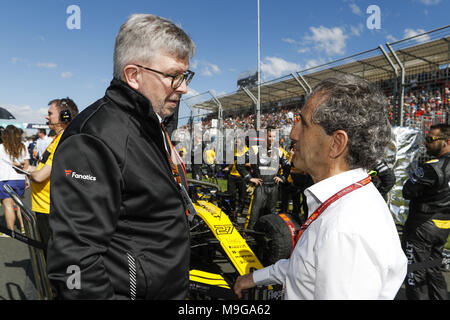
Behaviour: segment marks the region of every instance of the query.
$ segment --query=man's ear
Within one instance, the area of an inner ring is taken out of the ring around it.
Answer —
[[[138,71],[138,67],[134,65],[127,65],[123,70],[124,78],[125,82],[131,87],[136,90],[138,90],[140,86],[141,81],[140,77],[140,73]]]
[[[347,133],[345,131],[341,130],[336,130],[332,135],[333,138],[331,143],[330,150],[330,157],[334,159],[338,158],[346,153],[347,149],[348,139]]]

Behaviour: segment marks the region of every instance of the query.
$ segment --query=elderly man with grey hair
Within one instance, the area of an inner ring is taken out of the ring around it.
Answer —
[[[290,136],[295,144],[293,164],[297,168],[310,174],[315,184],[305,190],[310,215],[297,234],[295,247],[289,259],[280,260],[273,265],[238,278],[234,287],[235,293],[241,298],[242,291],[257,285],[284,284],[285,299],[394,299],[406,275],[407,260],[401,248],[400,241],[392,216],[383,198],[372,183],[367,173],[383,155],[391,136],[391,130],[387,117],[387,101],[383,94],[364,80],[348,76],[323,80],[309,97],[300,115],[300,120],[292,130]]]
[[[181,96],[187,92],[187,87],[194,74],[189,68],[189,59],[193,57],[195,46],[190,37],[180,28],[168,20],[149,14],[135,14],[121,27],[116,39],[114,57],[114,77],[104,97],[82,111],[62,137],[55,155],[58,160],[52,169],[50,226],[53,234],[48,247],[48,275],[59,299],[183,299],[187,296],[190,251],[187,203],[181,192],[187,187],[184,173],[177,164],[179,156],[171,143],[166,127],[175,119]]]

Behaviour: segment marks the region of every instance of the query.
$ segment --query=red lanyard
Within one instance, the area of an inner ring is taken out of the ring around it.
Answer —
[[[300,228],[296,236],[293,249],[304,231],[308,228],[310,224],[314,221],[324,212],[326,208],[340,198],[353,191],[362,187],[366,185],[371,181],[371,177],[369,176],[341,190],[328,199],[319,206],[316,210],[303,224]]]
[[[175,148],[172,144],[170,137],[163,123],[161,123],[161,126],[164,133],[166,137],[167,143],[169,144],[168,147],[171,151],[171,153],[174,153],[176,160],[180,165],[182,172],[184,176],[184,181],[186,184],[186,188],[187,186],[186,167],[183,161],[179,155]],[[178,184],[182,182],[180,177],[178,168],[177,164],[174,163],[172,159],[171,155],[166,149],[166,152],[168,159],[170,165],[175,179]]]

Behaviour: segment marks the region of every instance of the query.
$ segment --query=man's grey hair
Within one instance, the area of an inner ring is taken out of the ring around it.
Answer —
[[[321,125],[329,136],[338,129],[346,132],[348,136],[348,149],[347,162],[351,169],[361,167],[367,169],[372,169],[378,160],[382,159],[392,138],[392,132],[388,117],[388,101],[385,95],[376,87],[365,80],[352,76],[341,76],[324,80],[315,87],[311,96],[317,94],[323,98],[320,105],[312,114],[312,122]]]
[[[195,52],[195,45],[191,38],[179,27],[173,23],[163,18],[150,14],[133,14],[121,27],[116,38],[114,53],[114,78],[123,79],[123,69],[127,64],[140,63],[150,63],[153,56],[159,53],[169,54],[181,59],[193,57]]]

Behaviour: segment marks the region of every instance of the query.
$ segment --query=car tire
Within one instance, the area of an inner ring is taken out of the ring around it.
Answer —
[[[286,222],[277,214],[269,214],[261,217],[256,224],[254,230],[263,233],[264,236],[255,237],[259,247],[258,254],[263,265],[266,266],[273,264],[279,260],[289,258],[293,249],[293,241],[291,232]],[[288,218],[295,228],[295,231],[298,231],[300,227],[290,214],[285,214],[285,217]]]

